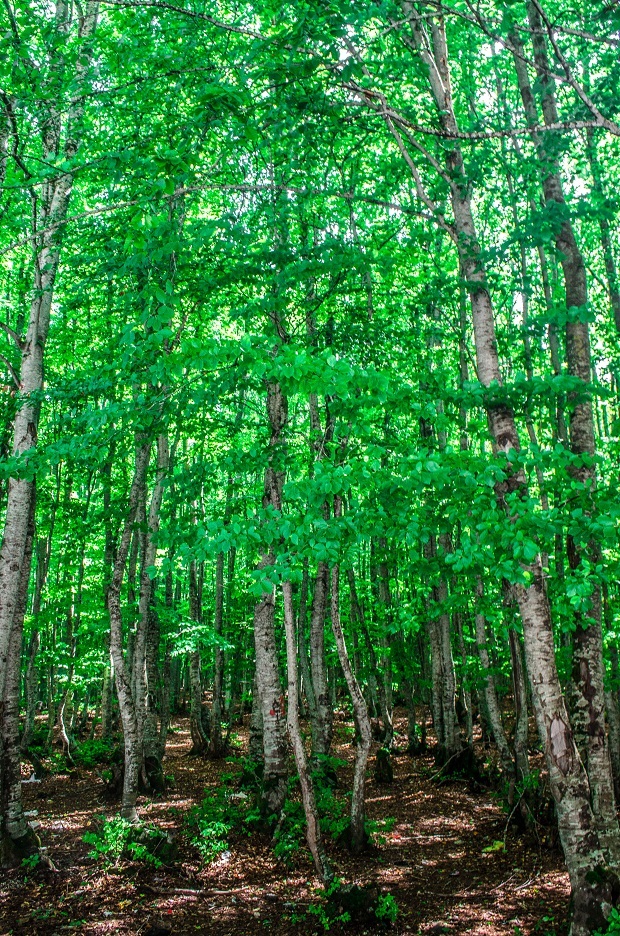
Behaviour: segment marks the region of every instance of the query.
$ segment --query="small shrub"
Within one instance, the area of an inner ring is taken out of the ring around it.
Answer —
[[[607,921],[607,929],[603,931],[598,931],[592,935],[594,936],[620,936],[620,912],[616,909],[612,909]]]
[[[40,863],[40,855],[37,851],[33,854],[23,858],[21,862],[21,867],[27,869],[31,870],[36,868]]]
[[[91,769],[100,764],[109,764],[114,757],[115,753],[115,748],[111,741],[99,739],[88,739],[78,746],[73,753],[73,758],[76,764],[88,769]]]
[[[341,879],[335,878],[323,891],[319,891],[320,895],[320,900],[315,904],[309,906],[307,913],[317,918],[318,922],[322,925],[324,930],[328,931],[333,924],[350,922],[351,918],[349,911],[335,912],[333,902],[335,897],[340,891],[343,883]]]
[[[378,846],[385,844],[387,835],[392,831],[396,823],[396,817],[384,817],[386,818],[375,820],[366,820],[365,825],[365,832],[368,839]]]
[[[141,825],[134,825],[119,817],[109,820],[103,819],[100,832],[87,832],[82,839],[93,847],[89,856],[103,861],[107,867],[117,865],[122,858],[143,862],[160,869],[165,862],[161,859],[170,857],[172,853],[172,844],[170,839],[154,828]]]
[[[387,923],[395,923],[399,911],[397,902],[393,896],[389,894],[379,896],[374,912],[376,917],[380,920]]]
[[[284,804],[283,814],[275,830],[273,837],[273,849],[275,856],[285,864],[290,867],[304,840],[306,827],[305,816],[302,804],[288,800]]]
[[[211,795],[205,798],[202,803],[191,811],[188,820],[192,828],[196,830],[191,840],[205,864],[211,863],[217,856],[228,848],[230,833],[236,828],[243,827],[250,817],[250,799],[239,794],[231,794],[226,787],[221,787]]]

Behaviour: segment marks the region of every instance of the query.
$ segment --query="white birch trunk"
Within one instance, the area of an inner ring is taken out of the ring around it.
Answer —
[[[287,769],[284,700],[280,682],[275,634],[275,587],[271,587],[262,594],[254,609],[254,637],[256,656],[256,679],[262,719],[264,772],[262,798],[264,811],[268,816],[278,815],[281,811],[285,801]],[[288,419],[288,403],[278,383],[269,383],[267,390],[267,410],[270,429],[270,447],[264,485],[263,505],[279,512],[282,505],[281,501],[284,474],[277,462],[282,455],[282,434]],[[275,564],[275,555],[271,551],[264,554],[259,567],[260,571]]]
[[[366,704],[358,682],[352,668],[342,628],[340,614],[339,588],[340,582],[339,567],[337,563],[332,569],[331,578],[331,615],[332,629],[340,662],[351,698],[358,739],[356,750],[351,806],[351,852],[358,855],[363,849],[366,841],[365,824],[365,786],[366,768],[372,740],[370,721]],[[334,518],[341,516],[341,499],[337,494],[334,499]]]
[[[575,743],[556,667],[553,628],[541,561],[539,557],[524,570],[531,583],[515,589],[523,623],[526,661],[538,729],[545,753],[552,792],[556,805],[560,835],[572,888],[572,913],[571,936],[586,936],[599,926],[603,927],[619,879],[605,871],[609,854],[600,836],[591,798],[589,780]],[[469,290],[474,330],[478,378],[486,388],[494,381],[502,384],[495,335],[494,315],[472,212],[470,188],[460,147],[455,137],[458,131],[453,105],[444,25],[441,17],[429,17],[430,38],[425,35],[425,25],[410,0],[404,0],[403,9],[413,29],[415,47],[429,70],[429,80],[442,128],[455,138],[446,153],[446,167],[450,181],[451,197],[461,265]],[[508,407],[488,406],[489,422],[497,450],[506,454],[519,450],[519,440],[513,413]],[[506,480],[496,488],[500,504],[510,492],[526,493],[526,479],[521,469],[511,469],[509,461]]]
[[[126,519],[118,549],[107,594],[107,604],[110,617],[110,652],[115,678],[124,738],[125,761],[121,813],[121,817],[131,822],[137,822],[136,805],[140,770],[142,763],[142,751],[141,738],[131,685],[131,677],[127,667],[123,647],[123,638],[121,600],[121,589],[135,520],[144,492],[151,447],[151,442],[142,442],[136,449],[135,467]]]
[[[295,631],[295,622],[292,593],[292,586],[290,582],[282,582],[287,658],[287,679],[288,687],[287,710],[287,727],[299,777],[306,822],[306,837],[317,875],[323,884],[327,883],[332,877],[322,843],[320,824],[313,785],[299,724],[299,705],[296,638]]]

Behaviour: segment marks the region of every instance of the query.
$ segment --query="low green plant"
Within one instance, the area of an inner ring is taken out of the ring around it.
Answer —
[[[385,817],[385,818],[374,820],[366,820],[365,825],[366,836],[376,845],[381,845],[385,844],[388,835],[393,829],[396,823],[396,817]]]
[[[342,834],[349,824],[349,800],[337,798],[329,785],[318,785],[316,792],[317,809],[320,819],[321,831],[336,839]]]
[[[22,859],[21,864],[22,868],[31,870],[36,868],[40,863],[40,856],[38,852],[35,853],[26,857]]]
[[[340,913],[334,913],[332,901],[329,899],[334,897],[342,886],[342,880],[338,878],[334,878],[328,886],[323,890],[316,891],[320,896],[319,901],[315,904],[311,904],[308,908],[307,913],[317,918],[318,922],[322,925],[323,929],[327,932],[334,924],[350,922],[351,918],[351,914],[347,911]]]
[[[220,854],[228,848],[230,833],[236,828],[242,828],[249,818],[251,801],[249,798],[241,798],[239,794],[231,794],[225,785],[205,798],[202,803],[190,812],[188,820],[194,832],[191,841],[198,851],[204,864],[210,863]]]
[[[620,912],[616,909],[613,908],[607,920],[607,928],[603,931],[598,931],[593,934],[593,936],[620,936]]]
[[[390,923],[395,923],[399,911],[397,902],[393,895],[388,893],[384,895],[380,895],[377,901],[377,905],[374,911],[376,917],[383,922]]]
[[[534,932],[543,934],[543,936],[554,936],[556,931],[555,922],[555,917],[552,915],[546,914],[538,920],[534,928]]]
[[[206,864],[211,863],[217,856],[227,849],[228,845],[228,836],[232,826],[227,823],[215,820],[216,821],[203,821],[199,823],[199,834],[192,839],[192,843],[196,846],[202,860]]]
[[[145,840],[149,837],[157,838],[160,834],[157,830],[143,826],[137,827],[119,817],[108,820],[102,817],[102,824],[99,832],[87,832],[83,837],[83,841],[93,846],[89,856],[103,861],[107,867],[116,866],[123,857],[146,863],[156,868],[161,868],[164,864],[148,847]]]
[[[301,803],[286,800],[284,806],[282,815],[276,826],[272,839],[274,855],[286,865],[290,867],[303,842],[305,834],[305,815]]]
[[[115,747],[111,741],[100,739],[87,739],[76,748],[73,752],[73,759],[75,763],[90,770],[100,764],[107,764],[113,759]]]
[[[67,772],[68,768],[67,758],[66,758],[65,754],[58,751],[54,751],[49,756],[48,760],[46,761],[46,765],[52,774],[62,774]]]

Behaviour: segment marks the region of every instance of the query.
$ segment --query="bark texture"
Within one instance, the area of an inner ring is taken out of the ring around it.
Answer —
[[[539,557],[524,570],[528,583],[515,589],[523,624],[526,662],[539,734],[544,747],[552,792],[555,799],[561,840],[570,877],[572,893],[572,936],[584,936],[603,924],[617,888],[617,876],[606,872],[607,859],[593,810],[588,777],[576,746],[556,666],[552,621],[541,561]],[[469,292],[474,332],[478,378],[484,387],[502,383],[495,334],[494,313],[483,264],[471,204],[471,185],[466,173],[461,149],[456,138],[446,150],[446,170],[449,182],[460,261]],[[415,6],[404,0],[403,9],[413,31],[413,45],[428,69],[430,86],[442,129],[454,137],[458,132],[452,97],[445,29],[442,17],[432,15],[423,20]],[[519,438],[512,410],[489,400],[487,407],[489,423],[497,451],[506,455],[506,479],[495,488],[499,501],[510,512],[519,510],[518,499],[526,494],[526,480],[522,471],[511,463],[511,451],[519,451]]]

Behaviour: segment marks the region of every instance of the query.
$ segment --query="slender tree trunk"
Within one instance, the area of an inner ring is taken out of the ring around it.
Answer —
[[[544,580],[542,564],[539,556],[524,569],[529,584],[517,586],[516,593],[524,628],[526,661],[539,733],[545,752],[551,787],[556,804],[560,834],[572,888],[572,936],[586,936],[599,926],[604,928],[606,908],[613,904],[612,892],[618,879],[604,871],[607,859],[592,806],[588,777],[576,747],[557,671],[551,613]],[[493,310],[472,212],[470,180],[466,176],[461,149],[456,139],[458,129],[453,106],[445,31],[442,18],[431,16],[427,22],[422,20],[413,4],[404,0],[403,8],[413,30],[413,43],[429,71],[429,80],[442,128],[454,138],[446,153],[446,169],[450,185],[455,229],[462,268],[468,285],[473,319],[478,378],[485,388],[494,382],[501,383]],[[506,405],[488,404],[489,423],[497,450],[507,456],[506,480],[496,486],[497,498],[510,510],[519,509],[513,498],[505,500],[510,493],[526,494],[526,481],[522,468],[511,466],[510,451],[519,451],[519,440],[512,411]]]
[[[222,756],[224,748],[221,725],[223,713],[223,677],[224,657],[222,648],[220,643],[216,643],[215,650],[215,659],[212,706],[211,715],[211,726],[209,751],[212,756],[217,758]],[[214,628],[217,638],[221,638],[223,629],[224,589],[224,553],[220,552],[216,560],[215,609]]]
[[[14,608],[12,632],[7,654],[5,678],[0,708],[0,868],[13,867],[20,864],[22,859],[38,851],[38,839],[26,821],[22,807],[19,732],[19,699],[23,624],[27,601],[29,576],[34,534],[34,497],[30,505],[24,560]]]
[[[287,680],[288,684],[287,727],[299,777],[306,822],[306,837],[317,875],[323,884],[327,883],[332,876],[323,846],[318,813],[313,786],[299,723],[299,709],[296,636],[291,582],[283,582],[282,586],[287,656]]]
[[[254,636],[256,656],[256,675],[262,722],[264,768],[262,797],[264,810],[267,815],[278,815],[284,806],[287,773],[284,702],[280,682],[275,634],[275,589],[272,585],[264,591],[254,609]],[[282,488],[284,480],[282,435],[288,419],[288,403],[278,383],[269,383],[267,390],[267,410],[270,429],[268,464],[265,474],[263,506],[279,513],[281,509]],[[275,554],[271,551],[264,553],[258,570],[264,572],[275,564]]]
[[[571,451],[578,456],[591,456],[570,470],[580,487],[586,516],[592,509],[591,501],[596,484],[596,471],[593,459],[596,449],[592,401],[586,390],[592,375],[589,330],[586,318],[587,290],[585,262],[577,243],[565,200],[558,166],[554,155],[548,151],[549,143],[547,136],[533,133],[541,166],[542,183],[546,204],[562,214],[556,233],[556,246],[563,272],[567,310],[573,310],[566,323],[567,362],[569,374],[580,381],[583,388],[568,395],[571,403],[569,434]],[[602,607],[600,586],[593,581],[588,615],[579,615],[573,638],[573,680],[575,688],[572,723],[585,763],[592,794],[591,802],[603,846],[607,851],[610,864],[616,868],[620,862],[620,829],[618,825],[605,720],[604,672],[602,646]],[[537,0],[529,0],[527,7],[543,118],[547,126],[557,123],[559,118],[546,47],[545,30]],[[600,545],[595,541],[579,542],[570,534],[567,538],[568,561],[573,572],[586,566],[594,569],[601,561]],[[535,104],[524,62],[515,54],[517,77],[526,115],[531,127],[536,116]]]
[[[381,555],[380,561],[377,565],[377,594],[381,611],[379,623],[381,644],[383,651],[380,668],[382,679],[385,704],[382,708],[382,718],[384,730],[383,744],[389,751],[393,743],[393,691],[392,687],[393,677],[392,646],[392,598],[390,588],[390,576],[387,553],[387,541],[385,537],[380,537],[378,545]]]
[[[317,722],[318,716],[316,709],[316,702],[309,661],[306,630],[307,622],[307,606],[309,586],[308,560],[304,559],[298,614],[297,622],[298,648],[300,664],[301,681],[311,725]]]
[[[151,573],[155,563],[157,546],[156,541],[159,526],[165,479],[169,466],[169,447],[167,434],[160,434],[157,440],[157,474],[146,519],[146,529],[142,537],[142,549],[139,588],[138,615],[131,664],[131,686],[141,755],[140,770],[141,778],[145,788],[150,789],[150,782],[145,763],[145,731],[151,703],[154,707],[157,689],[156,665],[151,674],[155,684],[150,686],[147,677],[147,656],[149,633],[158,641],[158,630],[153,615],[154,578]],[[151,747],[149,757],[156,760],[156,731],[151,730]],[[151,760],[149,771],[155,775],[161,774],[161,767]],[[158,647],[153,652],[157,656]]]
[[[331,615],[332,629],[340,662],[351,698],[358,739],[356,749],[351,806],[351,852],[358,855],[363,849],[366,842],[365,823],[365,786],[366,768],[372,740],[370,721],[366,704],[358,682],[352,669],[341,624],[339,595],[340,575],[338,563],[331,570]],[[334,499],[334,518],[338,519],[341,515],[342,504],[340,496],[336,495]]]
[[[28,653],[28,659],[25,682],[26,710],[21,746],[22,753],[27,753],[33,737],[37,702],[38,698],[38,673],[36,663],[36,659],[40,644],[40,636],[39,631],[35,629],[32,633]]]
[[[522,781],[529,776],[530,771],[528,750],[529,732],[529,726],[527,700],[527,690],[524,670],[522,649],[520,636],[513,627],[509,627],[509,636],[513,689],[515,708],[515,727],[514,742],[515,760],[518,779]]]
[[[462,617],[460,613],[455,613],[454,620],[457,643],[461,660],[461,664],[460,699],[464,714],[467,743],[469,748],[473,748],[473,725],[472,696],[471,691],[468,687],[468,667],[467,656],[464,637]]]
[[[485,681],[484,686],[484,696],[488,720],[499,754],[503,773],[514,786],[515,774],[515,764],[503,726],[494,677],[488,652],[485,617],[481,609],[477,608],[475,616],[475,629],[477,649]],[[480,578],[477,584],[477,593],[478,603],[482,599],[484,592],[482,581]]]
[[[20,382],[20,403],[13,421],[13,454],[20,457],[36,450],[40,408],[39,392],[43,386],[43,358],[48,334],[53,295],[60,257],[61,236],[69,205],[74,173],[64,168],[61,173],[47,177],[35,198],[34,282],[33,295],[26,337],[21,345]],[[19,597],[23,564],[31,562],[32,548],[26,550],[30,519],[35,497],[35,482],[25,477],[9,479],[3,534],[0,549],[0,701],[3,697],[5,680],[8,676],[8,655],[13,629],[13,621]],[[79,124],[82,113],[82,91],[92,56],[89,41],[97,22],[98,4],[87,0],[81,21],[78,36],[82,49],[76,60],[72,101],[63,120],[61,101],[46,101],[47,113],[43,131],[44,163],[53,166],[60,154],[61,134],[65,131],[64,160],[69,165],[77,154],[79,143]],[[58,0],[55,12],[55,29],[58,35],[50,47],[54,49],[50,63],[51,73],[60,73],[63,67],[61,47],[70,29],[69,9],[65,0]]]
[[[102,740],[109,740],[112,730],[112,721],[113,675],[110,665],[107,665],[104,670],[101,701],[101,736]]]
[[[373,645],[364,619],[363,610],[358,596],[354,570],[349,567],[347,574],[349,588],[351,624],[353,628],[359,627],[364,640],[369,658],[368,679],[368,688],[373,718],[379,710],[379,698],[376,675],[377,669],[377,663]]]
[[[134,472],[126,518],[118,548],[107,595],[107,604],[110,617],[110,652],[115,678],[124,738],[124,776],[121,809],[121,817],[131,822],[137,822],[136,806],[139,776],[142,763],[142,746],[138,720],[133,698],[130,674],[127,667],[123,650],[123,636],[121,602],[121,589],[136,516],[144,495],[151,445],[150,441],[141,441],[137,445]]]
[[[191,754],[196,755],[202,755],[207,751],[209,742],[202,713],[202,698],[201,655],[200,650],[198,646],[189,653],[190,700],[190,730],[192,745]],[[198,578],[196,565],[193,561],[190,566],[189,579],[190,609],[190,617],[196,624],[200,624],[202,619],[202,613]]]
[[[329,568],[326,562],[319,562],[315,579],[311,613],[310,636],[310,666],[312,681],[312,690],[315,704],[311,709],[311,724],[313,757],[318,765],[329,754],[332,734],[332,711],[329,697],[325,656],[325,643],[324,639],[325,623],[329,590]]]

